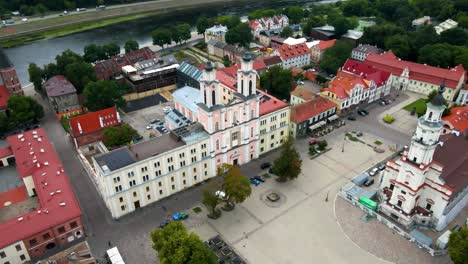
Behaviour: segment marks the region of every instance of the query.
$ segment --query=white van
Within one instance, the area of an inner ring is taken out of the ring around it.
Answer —
[[[106,256],[108,260],[111,264],[125,264],[125,263],[122,258],[122,257],[119,252],[117,247],[114,247],[106,251]]]

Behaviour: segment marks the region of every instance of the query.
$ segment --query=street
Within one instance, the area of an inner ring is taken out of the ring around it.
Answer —
[[[103,257],[110,244],[118,247],[125,259],[130,263],[139,263],[139,259],[145,255],[145,259],[157,260],[156,254],[151,248],[151,244],[149,240],[149,232],[158,226],[167,216],[167,212],[172,212],[189,209],[200,204],[201,194],[204,185],[194,187],[141,209],[117,221],[112,219],[102,200],[78,159],[74,148],[60,124],[56,119],[54,114],[40,97],[35,96],[45,107],[46,116],[42,122],[42,126],[46,131],[62,161],[83,212],[83,218],[89,242],[95,257],[99,259]],[[370,116],[358,117],[356,122],[348,121],[346,125],[330,133],[327,137],[334,137],[334,133],[343,133],[343,131],[357,131],[370,132],[388,142],[395,142],[402,145],[407,143],[408,136],[400,132],[387,128],[377,120],[379,114],[398,102],[406,99],[405,95],[401,95],[392,105],[385,107],[377,105],[369,107]],[[241,167],[242,171],[249,176],[260,174],[260,163],[267,161],[271,161],[279,154],[278,150]],[[299,140],[297,146],[300,153],[308,146]],[[27,93],[31,94],[30,88]]]

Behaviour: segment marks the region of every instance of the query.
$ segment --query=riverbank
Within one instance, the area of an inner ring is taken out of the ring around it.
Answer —
[[[0,46],[7,48],[30,43],[37,40],[58,37],[97,28],[150,16],[154,16],[178,11],[184,9],[184,10],[198,8],[203,5],[217,5],[232,2],[243,2],[246,0],[193,0],[189,1],[181,0],[163,0],[155,2],[147,2],[136,5],[121,6],[116,8],[111,8],[104,10],[96,10],[64,16],[60,16],[4,27],[0,32]]]

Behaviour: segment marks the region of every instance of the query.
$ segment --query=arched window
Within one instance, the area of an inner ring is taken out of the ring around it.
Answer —
[[[219,124],[217,121],[215,124],[215,131],[218,131],[219,129]]]
[[[252,80],[250,80],[249,83],[249,95],[253,94],[252,93]]]
[[[216,150],[219,150],[219,140],[216,140]]]
[[[216,105],[216,94],[214,90],[212,92],[212,104],[213,106]]]
[[[432,119],[432,114],[434,113],[430,112],[429,113],[429,119]]]

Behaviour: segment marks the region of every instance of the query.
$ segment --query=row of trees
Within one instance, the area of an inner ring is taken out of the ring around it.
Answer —
[[[188,40],[191,38],[191,34],[190,25],[186,23],[178,24],[170,28],[159,28],[153,31],[152,34],[153,44],[164,48],[164,45],[168,45],[174,42],[178,44]]]
[[[44,117],[44,111],[42,106],[35,100],[31,97],[27,96],[23,96],[11,95],[7,102],[7,107],[5,112],[0,112],[0,135],[3,135],[10,131],[17,129],[26,128],[31,125],[40,122],[38,121]]]

